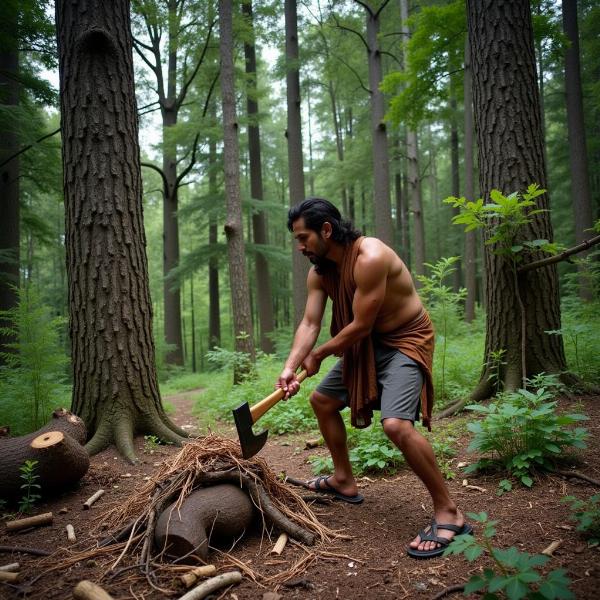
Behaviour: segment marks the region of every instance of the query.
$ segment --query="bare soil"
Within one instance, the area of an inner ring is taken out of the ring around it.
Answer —
[[[406,469],[392,475],[364,477],[358,481],[365,500],[360,506],[339,502],[312,505],[324,525],[352,536],[352,540],[340,540],[322,549],[338,556],[314,561],[295,579],[277,589],[265,587],[247,578],[240,584],[212,597],[232,600],[261,599],[268,592],[277,592],[280,597],[300,600],[346,598],[432,598],[448,587],[468,581],[469,577],[490,563],[485,557],[469,564],[462,556],[418,561],[406,556],[406,545],[431,518],[431,508],[427,492],[410,470]],[[466,452],[468,437],[460,439],[458,455],[452,460],[458,477],[447,484],[463,512],[486,512],[499,524],[494,546],[507,548],[513,546],[530,553],[541,553],[552,541],[562,541],[545,570],[565,568],[572,581],[572,589],[578,599],[596,599],[600,585],[600,550],[587,545],[569,519],[570,509],[561,500],[566,494],[586,498],[599,491],[597,487],[578,479],[555,476],[540,476],[531,490],[519,488],[500,497],[495,495],[501,475],[468,476],[468,483],[480,487],[483,491],[464,487],[458,463],[474,461],[474,457]],[[77,487],[38,505],[35,512],[54,512],[54,523],[50,526],[10,534],[0,525],[0,546],[34,547],[54,552],[57,562],[74,550],[67,543],[65,525],[71,522],[78,537],[78,548],[91,546],[94,541],[88,534],[94,519],[110,506],[124,499],[165,460],[177,452],[177,448],[161,446],[151,449],[142,437],[135,441],[140,463],[134,466],[125,463],[112,448],[94,456],[89,471]],[[81,561],[67,570],[46,574],[33,583],[26,598],[71,599],[73,587],[83,578],[98,582],[116,599],[156,599],[168,597],[146,585],[132,586],[126,572],[121,576],[108,579],[106,565],[91,561]],[[261,453],[275,473],[284,472],[296,478],[307,478],[312,475],[307,460],[310,455],[327,453],[325,448],[305,449],[308,435],[270,437]],[[255,533],[242,538],[231,553],[263,575],[271,575],[288,568],[307,553],[302,547],[288,544],[280,558],[269,554],[276,537],[270,540]],[[598,396],[561,400],[559,408],[566,410],[575,406],[591,418],[586,424],[590,433],[588,448],[578,456],[578,470],[595,479],[600,479],[600,402]],[[26,583],[42,573],[49,560],[21,553],[1,550],[0,565],[19,561],[21,565],[21,582]],[[167,398],[175,407],[174,421],[194,432],[194,420],[191,416],[192,393]],[[82,510],[82,503],[101,487],[107,492],[89,511]],[[23,598],[16,588],[0,583],[0,599]],[[236,439],[235,428],[224,425],[219,433]],[[173,581],[172,589],[178,590],[177,598],[186,591],[180,582]],[[213,563],[219,568],[223,560],[213,553]],[[455,592],[451,597],[462,598],[462,592]]]

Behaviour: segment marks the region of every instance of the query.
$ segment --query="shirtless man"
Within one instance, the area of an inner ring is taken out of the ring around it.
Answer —
[[[333,459],[334,474],[307,482],[309,488],[352,503],[363,502],[351,469],[346,441],[346,429],[339,411],[350,404],[348,381],[352,374],[343,372],[343,363],[351,358],[350,351],[368,337],[373,341],[374,369],[377,380],[376,394],[381,404],[381,420],[385,433],[403,454],[408,464],[427,487],[433,501],[434,521],[411,542],[407,550],[414,558],[428,558],[440,555],[454,536],[472,531],[449,494],[430,444],[412,425],[419,415],[421,393],[425,379],[431,380],[430,372],[433,349],[433,329],[404,263],[392,249],[376,238],[363,238],[329,201],[317,198],[310,198],[289,210],[288,227],[293,234],[298,248],[313,264],[307,279],[308,294],[304,316],[296,331],[292,347],[276,385],[284,390],[287,398],[297,393],[300,386],[295,373],[301,365],[310,377],[318,372],[322,361],[330,355],[344,355],[313,392],[310,400],[322,434]],[[328,296],[334,299],[334,323],[336,319],[336,301],[340,304],[336,282],[353,275],[354,292],[348,303],[348,316],[329,341],[315,348]],[[403,330],[411,328],[416,321],[427,323],[431,343],[428,369],[415,353],[416,361],[386,343],[388,339],[402,338]],[[348,253],[352,250],[353,264],[348,264]],[[366,426],[359,417],[357,426]]]

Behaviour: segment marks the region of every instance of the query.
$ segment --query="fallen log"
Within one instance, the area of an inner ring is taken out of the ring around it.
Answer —
[[[63,409],[55,410],[49,423],[32,434],[14,438],[0,438],[0,497],[15,501],[22,493],[21,486],[23,482],[20,469],[27,460],[36,461],[34,473],[37,477],[35,483],[39,485],[42,493],[60,489],[77,481],[86,473],[89,466],[89,455],[82,445],[86,438],[85,426],[80,418]]]
[[[155,542],[160,551],[164,549],[171,556],[180,557],[192,552],[204,560],[208,557],[209,545],[213,540],[225,540],[230,541],[243,534],[253,521],[254,515],[252,503],[247,493],[238,487],[228,484],[221,484],[195,490],[187,497],[178,509],[176,502],[168,506],[159,517],[155,529]]]

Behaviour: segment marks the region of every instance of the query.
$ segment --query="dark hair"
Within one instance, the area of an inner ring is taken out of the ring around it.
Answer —
[[[293,223],[300,218],[304,218],[306,227],[315,231],[320,232],[324,223],[329,222],[332,227],[331,239],[343,245],[347,245],[362,235],[360,231],[356,229],[351,221],[343,218],[337,208],[330,201],[317,197],[309,197],[291,208],[288,213],[288,229],[293,232]]]

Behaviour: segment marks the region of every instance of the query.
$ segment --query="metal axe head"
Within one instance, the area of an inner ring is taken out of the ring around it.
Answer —
[[[247,402],[232,411],[234,418],[238,434],[243,457],[247,459],[258,453],[265,444],[268,436],[268,431],[266,430],[255,436],[252,430],[253,420],[249,405]]]

